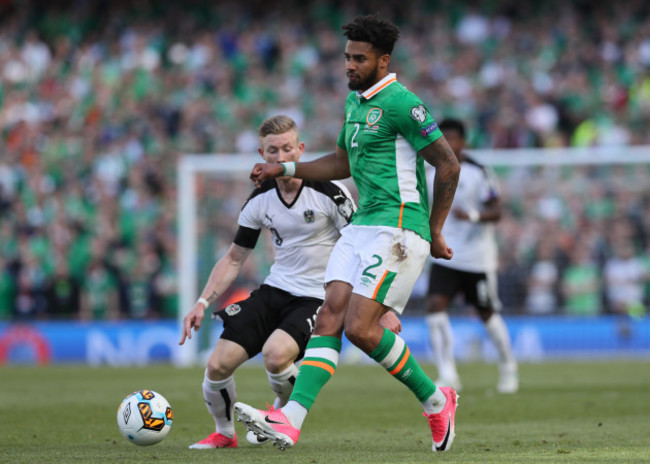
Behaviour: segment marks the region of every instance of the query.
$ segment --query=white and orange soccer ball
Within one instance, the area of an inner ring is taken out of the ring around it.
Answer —
[[[120,405],[117,412],[117,421],[119,429],[122,435],[134,444],[143,446],[156,444],[164,439],[170,431],[173,421],[173,411],[168,401],[160,394],[151,390],[140,390],[127,396]]]

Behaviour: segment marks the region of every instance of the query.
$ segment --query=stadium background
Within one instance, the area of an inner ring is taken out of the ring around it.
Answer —
[[[341,55],[343,41],[339,26],[359,12],[376,11],[393,19],[403,31],[392,61],[400,80],[422,97],[436,119],[453,116],[468,122],[471,148],[643,147],[650,144],[650,7],[641,0],[615,5],[604,2],[465,2],[289,1],[270,6],[263,2],[52,1],[0,1],[0,362],[39,360],[39,345],[54,359],[57,346],[84,328],[101,334],[86,343],[101,348],[100,363],[126,356],[139,342],[151,347],[162,337],[175,341],[173,323],[178,311],[176,168],[181,153],[251,153],[257,150],[256,126],[269,114],[287,113],[298,122],[309,152],[330,150],[340,127],[340,110],[347,90]],[[648,354],[647,319],[643,319],[650,293],[647,275],[650,265],[650,160],[633,164],[517,167],[498,167],[507,214],[498,227],[501,251],[500,288],[505,314],[520,317],[525,328],[546,323],[528,316],[585,318],[583,323],[605,320],[615,343]],[[208,177],[199,183],[199,274],[201,282],[232,239],[240,204],[233,193],[247,194],[248,183]],[[610,305],[604,270],[619,249],[628,247],[647,273],[637,283],[643,295],[622,314]],[[261,246],[236,284],[239,292],[258,284],[267,271],[269,258]],[[418,287],[406,314],[421,315],[423,290]],[[109,331],[134,328],[133,340],[115,347],[121,336]],[[141,326],[161,320],[158,334],[143,336]],[[595,330],[592,345],[606,339]],[[473,321],[456,319],[459,329]],[[454,315],[470,315],[462,307]]]

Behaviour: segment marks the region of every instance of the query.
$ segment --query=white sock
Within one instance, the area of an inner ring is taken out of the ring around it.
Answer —
[[[216,381],[210,380],[207,376],[207,369],[206,371],[202,385],[204,398],[208,411],[214,418],[217,432],[229,437],[234,437],[235,431],[233,416],[233,406],[236,401],[236,392],[234,378],[232,375],[227,379]]]
[[[289,421],[291,425],[299,429],[301,428],[304,421],[308,413],[308,410],[298,402],[291,400],[289,400],[286,405],[282,407],[282,411],[285,415]]]
[[[286,404],[292,392],[294,383],[299,370],[297,366],[293,363],[286,369],[278,374],[270,373],[267,369],[267,373],[271,388],[276,395],[276,399],[274,401],[274,406],[277,410]]]
[[[493,313],[490,318],[485,324],[486,330],[489,337],[496,347],[499,354],[501,364],[506,365],[516,365],[516,361],[512,352],[510,336],[504,320],[499,313]]]
[[[453,353],[453,334],[448,314],[445,312],[430,313],[426,318],[431,342],[434,352],[434,359],[437,366],[440,378],[450,380],[458,379],[458,374]]]
[[[427,401],[422,404],[426,413],[429,414],[436,414],[441,412],[445,405],[447,400],[445,395],[441,391],[439,388],[436,388],[435,392],[431,395]]]

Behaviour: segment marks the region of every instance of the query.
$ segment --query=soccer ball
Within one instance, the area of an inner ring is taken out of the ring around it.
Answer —
[[[140,390],[129,395],[122,401],[117,412],[117,422],[121,434],[131,442],[137,445],[152,445],[163,440],[169,432],[173,421],[173,412],[167,400],[159,393],[149,390]]]

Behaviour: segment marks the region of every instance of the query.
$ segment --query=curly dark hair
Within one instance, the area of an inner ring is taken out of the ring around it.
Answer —
[[[369,42],[373,48],[384,54],[390,55],[399,37],[399,30],[394,24],[387,20],[381,19],[375,14],[369,15],[361,15],[354,18],[353,21],[343,26],[344,34],[348,40],[364,42]]]
[[[457,119],[451,118],[447,118],[438,123],[439,130],[444,131],[448,130],[452,131],[456,131],[461,138],[464,139],[466,133],[465,124],[461,121]]]

